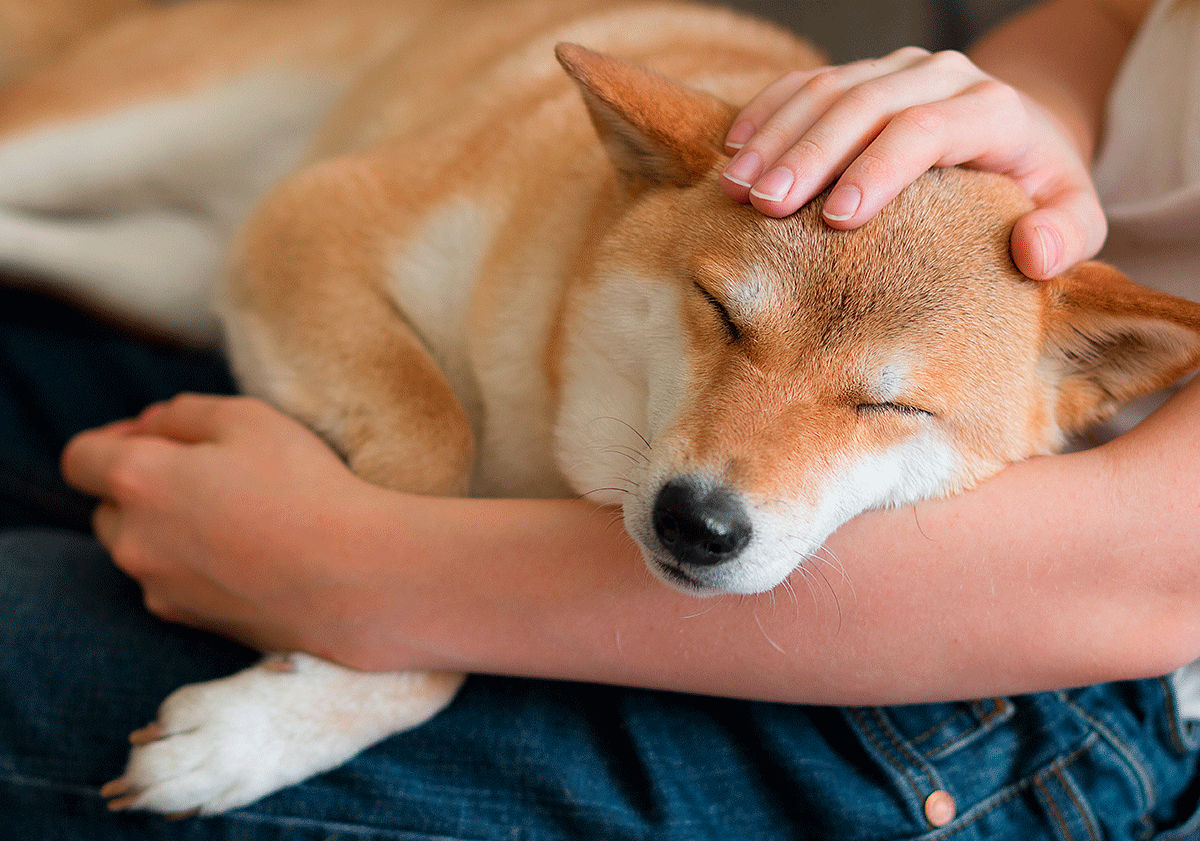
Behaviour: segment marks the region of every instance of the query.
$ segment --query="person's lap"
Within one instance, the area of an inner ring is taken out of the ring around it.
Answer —
[[[56,306],[0,292],[0,421],[7,433],[0,442],[0,747],[0,808],[5,834],[22,838],[330,838],[713,839],[1058,838],[1134,837],[1142,814],[1160,826],[1179,822],[1195,806],[1194,756],[1174,724],[1162,682],[1147,681],[1017,698],[882,709],[803,708],[576,684],[474,677],[447,711],[416,731],[392,738],[340,768],[227,816],[171,822],[149,815],[108,816],[97,788],[123,768],[126,732],[149,722],[162,698],[181,684],[218,677],[254,660],[254,653],[215,637],[162,623],[142,611],[138,589],[115,570],[86,530],[86,501],[68,492],[55,474],[58,447],[75,430],[132,413],[144,403],[181,390],[226,390],[231,387],[219,359],[149,347],[96,327]],[[925,807],[936,790],[949,793],[958,817],[941,830],[931,823]]]

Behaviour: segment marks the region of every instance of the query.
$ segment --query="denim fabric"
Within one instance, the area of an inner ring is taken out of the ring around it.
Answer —
[[[137,589],[111,566],[102,549],[85,533],[64,528],[63,511],[81,502],[61,499],[57,479],[35,493],[0,495],[10,526],[0,531],[0,838],[27,839],[403,839],[611,839],[882,841],[886,839],[1007,839],[1061,841],[1200,838],[1195,734],[1179,725],[1167,683],[1153,680],[974,702],[850,709],[798,707],[577,684],[473,676],[448,710],[420,729],[392,738],[338,769],[225,816],[171,822],[155,815],[108,815],[97,788],[121,771],[127,749],[124,734],[150,720],[160,700],[179,685],[230,673],[255,659],[251,651],[210,636],[161,623],[142,610]],[[7,412],[0,450],[31,477],[53,477],[55,445],[78,426],[136,410],[138,402],[224,379],[220,361],[145,347],[81,324],[73,353],[54,323],[19,334],[0,299],[0,412]],[[931,824],[925,809],[934,792],[945,792],[957,813],[944,827]],[[44,436],[25,407],[46,406],[57,431]]]
[[[78,431],[134,414],[147,404],[185,390],[228,393],[234,388],[225,364],[210,353],[184,351],[130,340],[114,329],[100,325],[60,303],[15,290],[0,288],[0,527],[55,525],[86,530],[91,504],[64,484],[57,471],[58,454],[69,437]]]

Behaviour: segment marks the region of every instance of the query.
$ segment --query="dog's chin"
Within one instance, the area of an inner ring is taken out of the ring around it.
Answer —
[[[681,568],[670,562],[663,562],[647,556],[646,561],[648,569],[659,579],[675,590],[695,597],[707,597],[719,595],[726,591],[706,585]]]
[[[642,548],[646,567],[659,579],[677,591],[696,597],[709,597],[721,595],[752,595],[773,589],[788,576],[784,575],[766,581],[760,580],[756,577],[740,577],[731,569],[718,570],[707,568],[697,570],[681,566],[672,558],[659,556]]]

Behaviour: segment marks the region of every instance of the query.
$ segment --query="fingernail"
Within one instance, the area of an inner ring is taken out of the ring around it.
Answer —
[[[748,140],[752,137],[755,132],[755,126],[748,121],[742,120],[735,123],[728,132],[725,142],[725,147],[736,149],[741,149]]]
[[[1063,251],[1063,243],[1060,235],[1055,228],[1044,226],[1035,227],[1042,254],[1042,271],[1044,276],[1048,277],[1056,271]]]
[[[853,216],[861,204],[862,194],[858,188],[846,184],[835,188],[827,198],[822,211],[825,218],[834,221],[844,221]]]
[[[758,176],[762,167],[762,163],[758,155],[752,150],[736,157],[722,173],[723,177],[740,186],[751,187],[754,181]]]
[[[771,170],[761,179],[756,182],[751,194],[761,199],[775,202],[783,200],[794,183],[795,179],[794,174],[786,168],[780,167]]]

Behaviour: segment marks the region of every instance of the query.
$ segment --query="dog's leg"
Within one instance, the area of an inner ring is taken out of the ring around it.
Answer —
[[[345,762],[366,747],[394,733],[424,723],[452,700],[464,676],[439,672],[361,673],[303,654],[271,658],[227,678],[180,688],[161,705],[157,722],[129,737],[134,746],[124,775],[101,789],[113,809],[136,808],[168,813],[213,814],[246,805],[266,795]]]
[[[359,192],[344,200],[350,185],[363,186],[353,173],[338,165],[321,167],[325,175],[300,174],[267,202],[241,238],[227,322],[233,360],[250,390],[266,397],[321,431],[358,473],[373,482],[408,491],[437,494],[465,493],[472,465],[472,431],[466,415],[442,373],[394,305],[370,281],[380,266],[369,220],[355,217],[369,204]],[[139,734],[125,775],[105,790],[116,806],[173,812],[197,809],[208,814],[243,805],[277,789],[337,765],[382,738],[422,723],[450,701],[463,676],[423,672],[376,674],[358,672],[307,656],[292,656],[295,671],[279,671],[270,660],[224,680],[184,687],[165,701],[155,725]],[[338,236],[352,232],[351,249]]]

